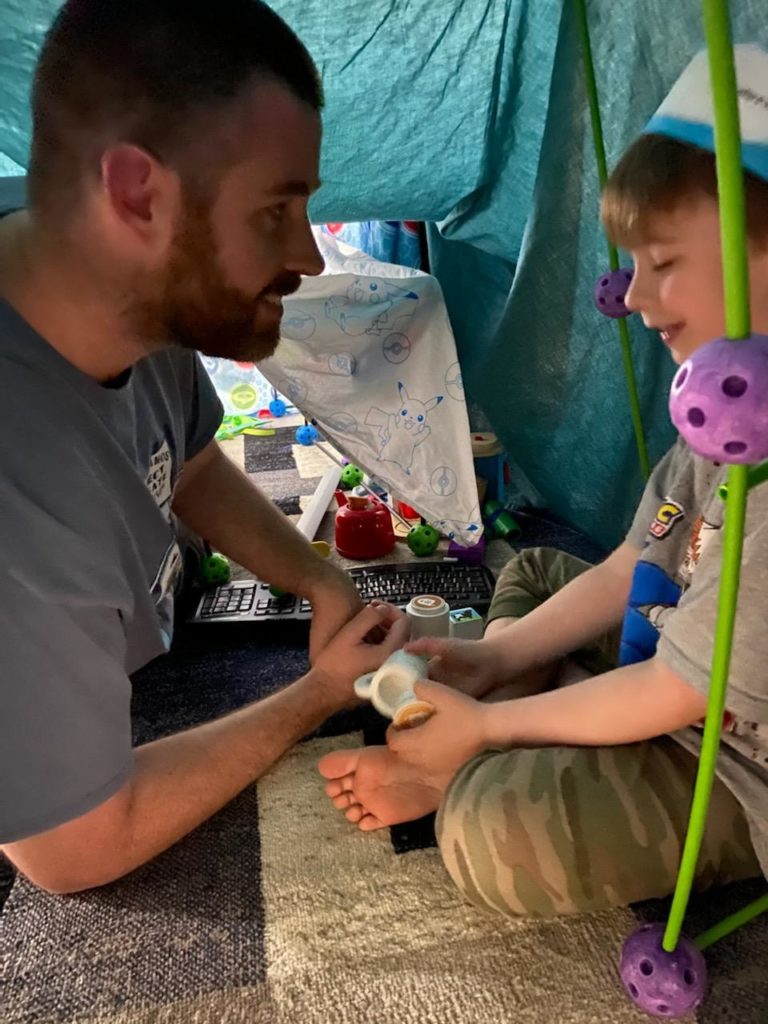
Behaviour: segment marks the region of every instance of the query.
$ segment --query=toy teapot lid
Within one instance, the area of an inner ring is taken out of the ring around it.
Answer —
[[[364,511],[372,508],[372,504],[367,496],[348,495],[347,500],[347,505],[351,510],[358,511]]]

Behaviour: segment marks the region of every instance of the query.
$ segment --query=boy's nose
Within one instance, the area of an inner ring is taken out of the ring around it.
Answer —
[[[633,312],[640,312],[642,307],[639,275],[636,270],[626,292],[624,301],[627,308]]]

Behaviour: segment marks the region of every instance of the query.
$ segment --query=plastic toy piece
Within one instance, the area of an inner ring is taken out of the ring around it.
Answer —
[[[421,724],[433,715],[435,711],[435,707],[431,703],[418,699],[403,705],[397,709],[393,718],[393,724],[396,729],[400,730],[413,728]]]
[[[449,615],[449,636],[453,638],[479,640],[483,638],[484,630],[484,622],[482,616],[473,608],[463,608],[452,610]]]
[[[701,456],[716,462],[742,464],[755,463],[768,458],[768,336],[754,334],[745,340],[736,342],[721,338],[704,345],[682,364],[672,383],[669,406],[673,423],[690,447]]]
[[[409,520],[418,521],[420,520],[420,516],[418,512],[410,506],[403,502],[397,500],[396,504],[396,508],[398,512],[404,519]]]
[[[485,538],[481,537],[479,541],[470,547],[466,547],[457,543],[456,541],[451,541],[448,548],[447,555],[450,558],[455,558],[464,563],[474,565],[481,565],[484,561],[486,545]]]
[[[249,434],[257,436],[272,436],[275,432],[273,428],[266,427],[262,418],[246,415],[225,415],[215,436],[216,441],[231,440],[242,434]]]
[[[631,314],[625,303],[625,298],[633,277],[633,272],[625,267],[617,270],[611,270],[602,275],[597,281],[594,288],[594,301],[597,309],[606,316],[613,319],[625,318]]]
[[[231,577],[230,563],[226,557],[218,553],[214,553],[204,558],[200,564],[199,575],[201,583],[205,586],[216,586],[228,583]]]
[[[485,524],[488,531],[498,538],[505,539],[511,539],[520,535],[522,531],[518,523],[500,502],[496,501],[486,502],[483,511]]]
[[[674,952],[668,953],[662,947],[664,924],[647,924],[627,939],[623,948],[620,964],[621,978],[628,995],[639,1008],[656,1017],[670,1019],[685,1015],[701,1003],[707,986],[707,971],[703,955],[693,941],[681,935]]]
[[[305,424],[297,429],[295,436],[296,442],[303,446],[309,447],[315,444],[318,440],[320,436],[318,430],[310,424]]]
[[[436,551],[440,540],[440,535],[435,528],[427,524],[423,524],[412,528],[409,533],[407,539],[408,546],[413,553],[419,557],[429,557]]]
[[[272,416],[276,418],[281,418],[285,416],[287,412],[287,407],[284,401],[278,398],[274,398],[269,404],[269,411]]]
[[[360,468],[350,462],[344,468],[341,474],[341,484],[344,489],[352,490],[363,482],[364,474]]]

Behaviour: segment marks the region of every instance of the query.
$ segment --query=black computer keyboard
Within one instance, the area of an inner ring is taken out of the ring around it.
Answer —
[[[462,563],[436,561],[364,566],[348,570],[364,602],[378,598],[404,608],[412,597],[422,594],[434,594],[443,597],[451,608],[472,607],[482,615],[488,608],[494,588],[494,576],[485,566],[475,566]],[[307,620],[312,616],[308,600],[289,595],[275,599],[270,593],[268,584],[252,580],[235,582],[206,591],[203,595],[192,618],[193,622],[237,622]]]

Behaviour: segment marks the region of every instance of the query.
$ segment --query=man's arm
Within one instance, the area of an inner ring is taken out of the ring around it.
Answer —
[[[362,606],[358,593],[348,576],[330,563],[323,560],[283,514],[223,453],[214,440],[186,464],[175,493],[173,508],[181,521],[213,546],[262,579],[287,592],[306,596],[313,604],[313,619],[310,652],[312,661],[332,637]]]
[[[4,845],[1,849],[19,870],[40,886],[54,892],[67,893],[106,884],[150,860],[200,824],[271,767],[285,751],[353,698],[352,683],[357,676],[376,667],[404,642],[408,621],[387,604],[368,608],[344,628],[307,675],[284,690],[224,718],[148,744],[135,750],[134,773],[129,783],[108,800],[87,814],[43,833]],[[383,626],[389,630],[384,642],[373,645],[364,640],[372,629]]]

